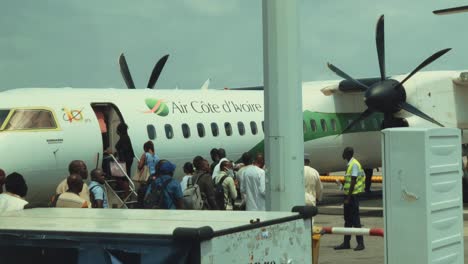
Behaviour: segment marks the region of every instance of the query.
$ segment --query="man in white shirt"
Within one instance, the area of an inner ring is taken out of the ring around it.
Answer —
[[[242,156],[242,161],[245,165],[244,169],[243,167],[241,178],[242,178],[240,190],[243,198],[246,204],[246,211],[266,211],[266,205],[265,199],[266,195],[265,176],[265,171],[256,166],[252,165],[252,158],[250,154],[246,152]]]
[[[306,165],[305,167],[304,165],[304,174],[305,196],[305,204],[307,205],[311,205],[316,206],[316,200],[320,201],[321,199],[322,194],[323,186],[320,180],[320,176],[318,172],[318,171],[311,167]]]
[[[26,196],[28,188],[24,179],[22,175],[18,173],[14,172],[6,177],[5,182],[5,186],[6,192],[1,194],[0,195],[0,213],[10,211],[16,211],[24,209],[24,206],[29,203],[22,198]]]
[[[75,174],[79,174],[83,180],[86,180],[88,176],[88,172],[86,164],[81,160],[73,160],[69,165],[69,171],[70,175]],[[88,202],[88,204],[91,204],[90,199],[89,187],[88,186],[84,181],[83,183],[83,187],[79,194],[80,197]],[[57,186],[56,190],[56,194],[59,194],[64,193],[68,191],[69,187],[67,183],[67,178],[66,178]]]
[[[79,196],[79,194],[83,187],[83,181],[80,175],[76,174],[71,174],[67,179],[68,190],[65,192],[54,196],[52,202],[52,207],[71,208],[91,208],[90,204],[84,199]]]

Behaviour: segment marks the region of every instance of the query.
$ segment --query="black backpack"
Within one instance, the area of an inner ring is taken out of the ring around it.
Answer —
[[[224,175],[216,185],[215,183],[215,200],[217,205],[220,210],[226,210],[225,197],[224,193],[224,189],[222,185],[223,181],[228,177],[226,174],[225,177]]]
[[[151,192],[147,195],[145,196],[144,201],[143,207],[146,209],[168,209],[165,204],[164,201],[164,192],[166,192],[166,188],[168,184],[172,181],[172,178],[166,180],[163,184],[157,185],[156,186],[156,181],[151,182]]]

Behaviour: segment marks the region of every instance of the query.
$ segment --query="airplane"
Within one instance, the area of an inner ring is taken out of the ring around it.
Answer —
[[[57,184],[69,174],[67,170],[70,160],[83,159],[89,168],[101,167],[97,157],[102,157],[106,148],[113,149],[118,139],[116,128],[122,122],[126,122],[136,158],[143,154],[143,144],[149,140],[153,141],[158,155],[177,164],[177,175],[182,175],[181,166],[199,154],[208,159],[211,148],[225,148],[229,159],[237,161],[244,152],[258,153],[263,151],[265,130],[264,123],[263,87],[235,89],[171,90],[153,89],[169,55],[162,57],[155,66],[146,89],[136,89],[123,53],[119,60],[121,72],[129,89],[27,88],[8,90],[0,93],[0,167],[8,173],[16,171],[24,175],[29,186],[27,200],[31,202],[46,201],[54,194]],[[433,127],[438,126],[455,127],[465,131],[468,127],[468,111],[464,108],[468,98],[468,71],[436,71],[420,72],[420,70],[444,54],[448,49],[441,50],[428,58],[409,74],[387,76],[385,70],[384,33],[384,19],[382,15],[377,24],[376,35],[380,74],[379,78],[354,79],[332,64],[327,66],[346,80],[337,80],[306,82],[302,83],[304,151],[310,155],[313,167],[322,173],[344,170],[346,165],[340,154],[346,146],[354,146],[357,157],[366,169],[381,167],[381,128],[405,126],[414,127]],[[468,144],[468,133],[463,133],[463,144]],[[137,168],[134,161],[133,172]]]

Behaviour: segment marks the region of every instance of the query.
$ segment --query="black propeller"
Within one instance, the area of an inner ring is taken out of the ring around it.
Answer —
[[[147,87],[151,89],[153,89],[157,81],[158,80],[164,66],[168,59],[169,55],[170,54],[167,54],[158,60],[158,61],[154,67],[149,80]],[[124,54],[122,53],[119,58],[119,60],[120,70],[123,78],[126,84],[129,89],[135,89],[135,85],[131,76]]]
[[[434,10],[433,13],[437,15],[444,15],[458,13],[467,12],[468,10],[468,6],[460,6],[458,7],[451,8],[436,10]]]
[[[370,85],[367,85],[353,78],[332,64],[328,63],[328,67],[339,76],[358,86],[358,89],[365,92],[365,102],[368,107],[357,119],[352,121],[341,133],[345,133],[358,123],[376,112],[384,113],[384,117],[383,128],[405,126],[405,123],[400,119],[394,117],[393,114],[403,109],[413,114],[438,125],[444,126],[432,118],[415,107],[406,102],[406,93],[403,84],[415,74],[423,68],[436,60],[451,49],[444,49],[437,52],[425,60],[400,82],[393,79],[388,79],[386,75],[385,64],[384,28],[384,16],[382,15],[377,22],[376,33],[376,45],[381,79]]]

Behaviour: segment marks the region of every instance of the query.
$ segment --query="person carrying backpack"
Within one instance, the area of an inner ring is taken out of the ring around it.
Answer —
[[[215,176],[214,180],[215,190],[215,197],[218,209],[223,210],[233,210],[233,205],[232,201],[236,200],[237,194],[236,187],[234,181],[234,175],[232,163],[229,161],[222,161],[220,165],[220,169],[219,173]]]
[[[158,177],[153,181],[148,186],[144,200],[144,208],[149,209],[184,209],[183,199],[183,195],[180,184],[177,180],[173,179],[173,174],[176,167],[174,164],[169,161],[165,160],[160,160],[157,165],[158,171],[156,171]]]
[[[105,188],[105,174],[102,169],[98,168],[91,171],[91,180],[92,180],[89,186],[90,200],[93,209],[94,208],[106,208],[110,207],[108,205],[107,192]]]
[[[218,208],[215,198],[213,181],[210,173],[210,169],[209,164],[207,160],[200,156],[196,156],[193,161],[193,164],[196,169],[196,171],[192,177],[191,182],[199,186],[199,190],[202,196],[203,200],[203,210],[217,210]]]

